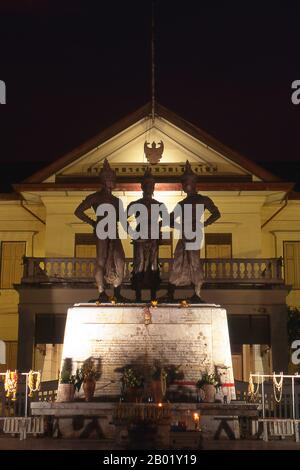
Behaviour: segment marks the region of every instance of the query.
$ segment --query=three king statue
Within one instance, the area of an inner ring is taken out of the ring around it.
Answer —
[[[125,255],[119,235],[118,226],[120,222],[124,229],[132,238],[134,256],[133,263],[132,286],[136,294],[136,302],[142,302],[142,288],[149,288],[151,292],[151,300],[155,300],[160,286],[159,265],[159,246],[163,237],[163,228],[169,226],[172,230],[178,222],[182,228],[180,237],[177,243],[173,261],[170,269],[167,295],[159,300],[166,302],[174,302],[174,288],[184,286],[193,286],[194,294],[189,301],[193,303],[203,303],[201,296],[201,288],[203,281],[203,270],[200,255],[200,246],[191,249],[190,245],[197,239],[197,231],[202,226],[199,220],[199,212],[197,208],[201,207],[210,213],[209,217],[204,221],[204,227],[213,223],[221,216],[218,209],[210,198],[197,193],[197,177],[187,160],[181,180],[182,188],[187,195],[169,215],[166,206],[153,198],[155,186],[155,180],[148,168],[141,182],[143,197],[130,203],[125,212],[120,199],[111,194],[116,185],[116,174],[105,159],[100,175],[101,190],[88,196],[75,210],[75,215],[80,219],[93,227],[97,252],[95,278],[99,294],[98,302],[108,302],[109,298],[105,292],[106,284],[114,287],[114,297],[116,302],[129,302],[121,294],[120,290],[123,281],[125,264]],[[111,205],[115,209],[114,228],[112,232],[107,232],[106,238],[99,238],[99,226],[105,222],[107,205]],[[97,217],[96,220],[90,218],[85,212],[92,207]],[[137,226],[133,229],[130,223],[134,218]],[[188,238],[185,233],[195,233],[194,238]]]

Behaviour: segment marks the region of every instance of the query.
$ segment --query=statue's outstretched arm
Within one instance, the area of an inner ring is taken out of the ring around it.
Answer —
[[[134,204],[131,201],[125,210],[125,215],[124,219],[126,219],[126,225],[125,230],[129,235],[130,233],[130,223],[133,219],[135,217],[134,214],[129,215],[129,211],[130,207]]]
[[[91,206],[92,208],[92,203],[91,198],[89,195],[87,198],[82,201],[76,209],[74,213],[76,217],[77,217],[84,222],[89,224],[90,225],[95,229],[96,221],[91,218],[87,215],[85,213],[86,210],[90,209]]]
[[[220,211],[210,198],[207,197],[205,201],[205,209],[207,209],[211,214],[208,218],[204,223],[204,227],[213,223],[221,217]]]

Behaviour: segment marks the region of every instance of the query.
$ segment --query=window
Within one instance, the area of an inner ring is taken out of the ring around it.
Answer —
[[[78,258],[96,258],[96,249],[95,238],[94,234],[76,234],[75,237],[75,257]]]
[[[21,280],[23,272],[23,256],[25,256],[26,246],[26,242],[2,242],[1,247],[1,288],[6,289],[13,289],[15,284],[19,284]]]
[[[205,234],[205,238],[206,258],[232,258],[232,233],[221,233],[219,234],[209,233]]]
[[[66,314],[36,314],[35,335],[35,344],[62,344],[64,340],[64,334],[66,319]]]
[[[236,315],[228,314],[228,324],[230,340],[231,344],[239,345],[246,344],[270,344],[270,332],[269,319],[268,315]]]
[[[6,372],[6,370],[15,370],[17,367],[17,342],[15,341],[5,341],[6,349],[6,363],[4,364],[0,364],[0,372]]]
[[[292,285],[294,289],[300,289],[300,242],[284,242],[284,259],[285,277],[285,281],[287,285]]]
[[[235,380],[241,380],[248,381],[250,372],[256,371],[269,374],[271,370],[270,341],[270,327],[268,315],[236,315],[228,314],[228,323],[232,357],[233,370]]]
[[[173,232],[170,231],[169,234],[169,238],[163,239],[160,240],[159,245],[159,257],[160,259],[165,258],[173,258]]]

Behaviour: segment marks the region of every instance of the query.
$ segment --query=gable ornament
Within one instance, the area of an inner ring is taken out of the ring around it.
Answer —
[[[162,156],[164,149],[164,145],[162,141],[159,142],[158,145],[153,141],[150,147],[150,143],[146,141],[144,144],[144,152],[148,162],[153,165],[159,163],[159,162],[162,157]]]

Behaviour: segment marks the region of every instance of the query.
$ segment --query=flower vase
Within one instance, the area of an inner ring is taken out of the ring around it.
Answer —
[[[137,400],[137,388],[135,387],[127,387],[126,390],[125,396],[126,402],[136,402]]]
[[[151,394],[152,392],[154,402],[156,403],[160,403],[163,401],[163,397],[162,384],[160,379],[158,380],[152,380],[150,384]]]
[[[205,394],[204,402],[213,403],[215,402],[216,389],[214,385],[210,384],[205,384],[201,387]]]
[[[94,395],[96,382],[95,381],[94,379],[88,379],[83,381],[83,388],[85,397],[85,401],[91,401]]]
[[[73,384],[59,384],[58,387],[58,389],[56,401],[59,402],[70,402],[74,401],[74,397],[75,389]]]

